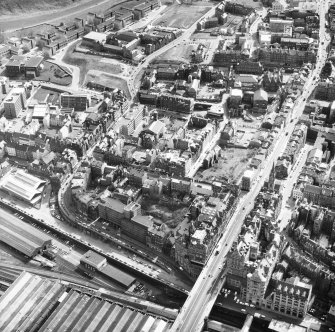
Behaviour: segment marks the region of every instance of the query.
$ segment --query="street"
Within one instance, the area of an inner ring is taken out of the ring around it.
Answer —
[[[325,62],[327,53],[326,49],[330,38],[326,38],[325,25],[325,14],[328,9],[328,1],[325,5],[320,7],[320,41],[328,41],[320,43],[318,51],[318,59],[314,69],[310,74],[308,79],[305,84],[302,94],[297,99],[296,106],[292,113],[293,121],[289,123],[278,139],[272,152],[265,162],[264,167],[264,171],[259,180],[254,183],[249,193],[240,201],[234,214],[229,222],[227,227],[218,243],[219,255],[212,254],[202,271],[172,327],[172,331],[188,332],[191,331],[196,332],[201,330],[203,326],[204,318],[208,316],[219,292],[223,284],[223,280],[218,282],[218,286],[213,288],[212,285],[213,281],[221,277],[221,271],[220,266],[224,263],[226,255],[238,234],[246,216],[250,211],[254,201],[265,181],[268,177],[273,165],[278,158],[284,151],[300,115],[301,115],[306,104],[306,100],[313,90],[316,84],[314,77],[318,77]]]
[[[214,6],[200,18],[195,22],[178,37],[168,44],[162,47],[146,57],[144,62],[140,64],[133,72],[131,77],[127,81],[129,92],[133,98],[136,94],[135,81],[140,72],[149,65],[150,62],[168,50],[176,46],[181,42],[185,42],[190,40],[191,36],[197,27],[197,23],[205,18],[210,17],[214,15],[216,6]]]

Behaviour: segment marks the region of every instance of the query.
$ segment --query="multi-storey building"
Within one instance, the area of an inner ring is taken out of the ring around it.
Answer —
[[[144,17],[150,13],[153,10],[159,7],[159,1],[157,0],[148,0],[145,2],[140,4],[133,7],[134,14],[134,18],[138,20]]]
[[[254,176],[254,171],[252,170],[246,170],[242,177],[241,184],[241,190],[249,191],[251,187]]]
[[[226,224],[224,221],[226,208],[222,202],[211,197],[206,202],[202,196],[198,196],[193,204],[192,215],[194,219],[191,223],[190,227],[185,229],[179,229],[177,233],[175,244],[175,259],[179,265],[183,267],[191,276],[192,278],[196,278],[199,275],[209,256],[213,250],[218,238],[219,232],[222,231]]]
[[[260,62],[244,61],[240,61],[235,67],[235,69],[236,73],[241,74],[263,75],[263,67],[261,63]]]
[[[321,82],[316,86],[315,97],[316,99],[325,100],[333,100],[333,97],[335,93],[335,86],[334,82]]]
[[[274,1],[272,4],[272,11],[277,14],[279,14],[283,12],[284,11],[284,7],[282,3],[278,1]]]
[[[162,93],[159,98],[159,99],[158,103],[160,108],[167,109],[171,111],[185,113],[190,113],[193,111],[194,107],[194,99],[192,98],[188,98],[176,95],[172,95],[164,93]]]
[[[10,59],[6,64],[6,75],[9,77],[14,77],[18,76],[23,73],[25,61],[25,57],[21,55],[13,55]]]
[[[121,8],[121,9],[115,12],[115,28],[119,30],[120,29],[124,28],[130,24],[133,21],[134,17],[134,13],[130,10]]]
[[[238,63],[242,60],[247,60],[248,56],[244,54],[241,50],[218,50],[214,52],[213,62],[220,64],[231,65],[233,65]]]
[[[280,43],[282,47],[295,48],[299,50],[307,50],[309,47],[309,39],[307,38],[298,38],[282,37],[280,41]]]
[[[245,16],[250,14],[254,10],[250,7],[248,7],[234,2],[230,2],[228,0],[225,4],[225,11],[232,14]]]
[[[4,109],[5,113],[4,114],[6,118],[15,118],[19,115],[22,110],[26,108],[26,93],[24,88],[13,88],[6,97],[4,101]]]
[[[236,241],[227,256],[227,275],[226,284],[229,288],[238,292],[241,299],[261,309],[276,312],[282,315],[291,316],[298,318],[303,318],[306,314],[310,304],[312,292],[312,285],[303,283],[297,278],[291,278],[283,280],[284,273],[287,268],[287,262],[278,263],[282,248],[282,240],[279,234],[274,231],[272,221],[266,213],[264,215],[258,214],[247,218],[245,227],[243,228],[237,243]],[[261,249],[261,244],[258,239],[262,229],[268,242],[266,248]],[[275,273],[276,266],[278,267]]]
[[[283,83],[282,78],[283,80],[283,73],[278,71],[274,71],[274,72],[267,71],[264,75],[263,77],[262,84],[265,91],[270,92],[277,92],[280,87],[281,87]]]
[[[5,44],[1,44],[0,47],[0,58],[8,56],[10,53],[10,48],[9,46]]]
[[[275,47],[264,47],[260,48],[258,56],[259,60],[263,63],[264,67],[279,67],[277,66],[290,67],[301,66],[305,63],[316,63],[316,52],[313,50],[308,50],[306,51],[302,50],[290,49],[286,49]]]
[[[61,107],[66,108],[73,108],[76,112],[85,111],[90,105],[90,96],[87,94],[77,94],[73,95],[66,93],[62,93],[60,96],[60,101]]]
[[[292,19],[284,19],[272,17],[269,21],[270,30],[273,32],[278,33],[282,33],[286,32],[288,28],[292,28],[294,23]]]
[[[266,112],[268,105],[268,95],[266,91],[262,89],[259,89],[255,91],[254,95],[253,106],[255,110],[256,111],[264,113]]]
[[[270,288],[269,293],[270,293],[266,299],[267,303],[267,308],[279,313],[296,318],[303,318],[307,313],[310,303],[312,295],[312,285],[300,281],[298,277],[294,278],[292,277],[284,281],[278,280],[272,280],[272,284]]]

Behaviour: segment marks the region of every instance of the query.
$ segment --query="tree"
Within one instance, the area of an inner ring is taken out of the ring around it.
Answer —
[[[322,69],[320,76],[326,78],[330,76],[332,72],[332,66],[331,62],[326,62],[323,68]]]
[[[47,60],[51,58],[48,52],[43,52],[43,56],[45,60]]]

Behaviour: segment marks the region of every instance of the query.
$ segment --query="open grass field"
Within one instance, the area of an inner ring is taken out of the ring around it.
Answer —
[[[128,89],[127,82],[123,79],[119,77],[116,75],[109,74],[104,71],[96,70],[91,69],[93,70],[89,70],[85,78],[85,85],[89,82],[95,82],[110,88],[117,88],[125,92],[126,96],[130,99],[130,94]]]
[[[205,180],[209,180],[213,177],[220,179],[221,176],[229,178],[232,182],[237,182],[243,174],[245,170],[248,163],[249,159],[253,157],[255,153],[253,150],[245,149],[230,148],[222,151],[222,156],[217,164],[210,168],[205,170],[201,170],[196,174],[196,178],[199,178]]]
[[[207,2],[198,2],[191,5],[181,4],[182,5],[175,4],[171,5],[166,9],[164,14],[160,18],[153,22],[154,25],[171,26],[170,27],[186,29],[188,28],[196,21],[208,11],[210,10],[211,4]]]
[[[60,93],[55,91],[40,87],[35,93],[32,98],[32,100],[35,100],[41,103],[48,102],[52,103],[50,104],[55,104],[57,103],[60,96]]]
[[[43,65],[44,67],[40,74],[41,75],[36,78],[36,80],[44,81],[66,86],[71,84],[72,80],[72,76],[68,74],[70,73],[59,66],[55,64],[45,61]]]

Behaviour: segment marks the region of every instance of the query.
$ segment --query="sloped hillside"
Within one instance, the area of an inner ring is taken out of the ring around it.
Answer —
[[[37,11],[41,11],[52,10],[60,8],[82,2],[86,2],[88,0],[0,0],[0,15],[5,15],[18,14],[29,13]]]

